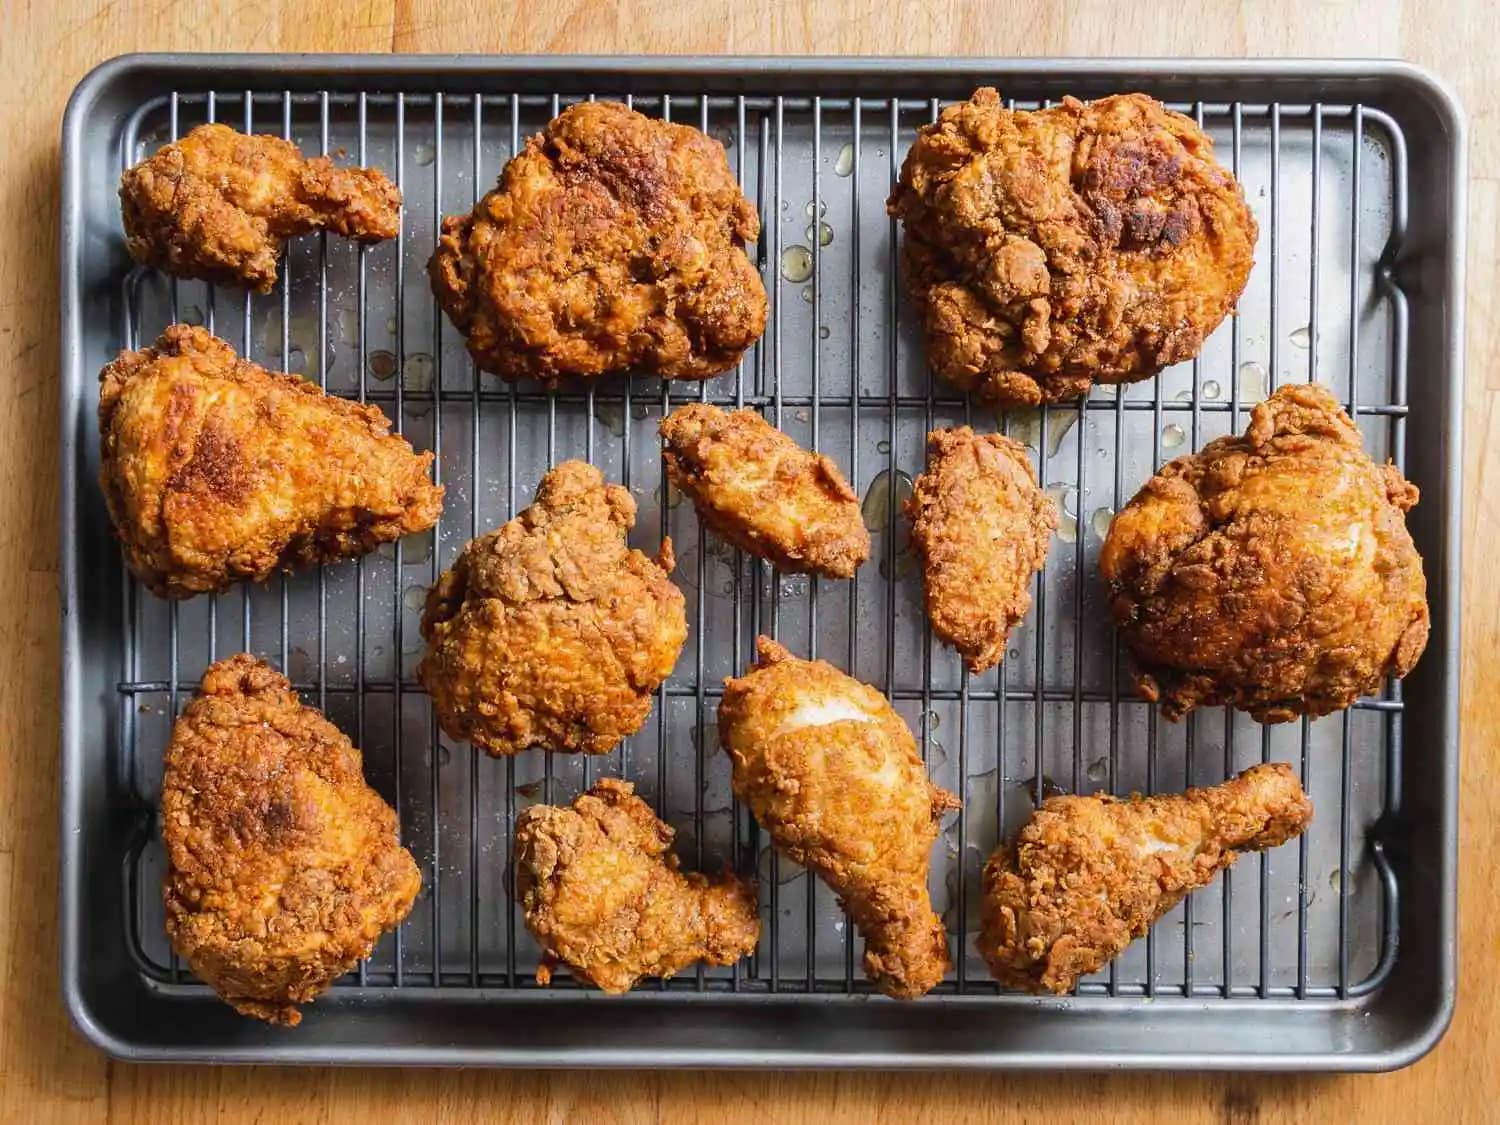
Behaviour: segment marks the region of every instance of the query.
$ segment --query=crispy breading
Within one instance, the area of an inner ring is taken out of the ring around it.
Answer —
[[[1068,96],[1056,107],[1031,112],[1007,110],[993,89],[983,88],[920,131],[887,206],[904,223],[904,273],[925,323],[929,364],[957,386],[1004,405],[1032,405],[1084,395],[1091,384],[1137,381],[1194,355],[1238,299],[1250,272],[1258,228],[1239,185],[1213,158],[1212,143],[1194,122],[1142,94],[1118,95],[1086,104]]]
[[[532,378],[552,386],[565,377],[640,372],[671,378],[703,379],[733,367],[765,328],[766,296],[759,274],[744,250],[759,237],[759,218],[730,171],[723,147],[693,127],[647,118],[615,102],[573,105],[552,121],[507,164],[496,186],[468,214],[444,218],[440,243],[428,266],[432,288],[450,319],[465,336],[475,364],[510,380]]]
[[[301,703],[285,677],[251,655],[241,653],[208,668],[198,694],[176,722],[166,756],[160,816],[169,865],[164,884],[166,930],[174,948],[195,973],[241,1014],[292,1027],[301,1020],[298,1005],[311,1001],[371,952],[378,938],[407,916],[421,883],[412,855],[399,845],[397,814],[364,780],[360,752],[320,712]]]
[[[1100,555],[1100,572],[1110,589],[1114,619],[1138,660],[1138,689],[1174,721],[1200,705],[1230,704],[1266,723],[1335,712],[1412,669],[1427,643],[1429,618],[1422,564],[1404,520],[1419,494],[1394,465],[1377,465],[1364,452],[1359,431],[1328,390],[1318,385],[1287,385],[1253,409],[1245,435],[1222,437],[1164,467],[1115,518]]]
[[[849,578],[868,557],[871,544],[856,494],[830,457],[805,450],[751,409],[728,412],[707,403],[689,403],[669,413],[660,425],[665,466],[671,483],[691,498],[702,522],[726,541],[772,563],[781,571]]]
[[[678,871],[678,858],[668,851],[675,833],[635,793],[630,782],[605,777],[572,802],[571,807],[531,806],[517,818],[515,837],[517,888],[527,927],[547,952],[536,974],[539,984],[549,984],[554,964],[564,962],[573,975],[609,993],[625,993],[643,977],[669,977],[699,961],[726,966],[755,951],[760,929],[755,885],[728,872],[718,881]]]
[[[832,888],[865,940],[864,967],[867,976],[883,993],[900,999],[922,996],[941,981],[950,964],[946,930],[932,907],[927,884],[930,856],[943,812],[960,807],[956,796],[930,783],[909,729],[882,694],[824,662],[801,660],[767,637],[757,639],[758,662],[741,677],[727,679],[719,712],[719,735],[732,761],[732,787],[783,854],[818,875]]]
[[[444,490],[429,479],[432,453],[416,454],[378,409],[323,394],[315,385],[238,358],[228,344],[200,328],[174,324],[150,348],[122,352],[100,375],[101,486],[130,570],[155,593],[175,599],[223,589],[240,580],[263,581],[277,571],[363,555],[379,545],[431,527],[440,515]]]
[[[1023,618],[1031,603],[1030,582],[1043,566],[1058,519],[1057,506],[1039,487],[1024,445],[996,433],[978,435],[968,426],[933,431],[929,434],[926,470],[917,478],[904,510],[912,522],[912,541],[923,560],[927,610],[935,633],[959,652],[971,672],[978,674],[1002,660],[1010,630]]]
[[[603,754],[641,727],[650,711],[652,693],[670,674],[686,637],[685,600],[668,576],[674,565],[670,540],[664,538],[656,561],[627,546],[626,535],[635,522],[636,505],[626,489],[605,482],[597,467],[570,460],[550,470],[541,481],[533,504],[500,528],[470,542],[429,593],[420,627],[428,648],[416,672],[430,694],[442,728],[450,737],[467,740],[497,756],[518,753],[530,747]]]
[[[1228,782],[1174,795],[1120,799],[1106,795],[1049,797],[1020,831],[1011,847],[1002,846],[991,855],[983,873],[982,930],[975,944],[996,979],[1014,989],[1067,993],[1081,977],[1100,970],[1192,891],[1204,886],[1236,860],[1238,849],[1260,850],[1275,847],[1301,834],[1313,818],[1312,805],[1290,766],[1279,763],[1254,766]]]
[[[123,173],[119,190],[127,248],[137,261],[178,276],[269,292],[277,280],[277,261],[284,239],[322,229],[365,242],[394,238],[398,232],[402,193],[378,169],[339,167],[327,156],[305,158],[292,142],[270,135],[245,135],[221,124],[203,124]]]

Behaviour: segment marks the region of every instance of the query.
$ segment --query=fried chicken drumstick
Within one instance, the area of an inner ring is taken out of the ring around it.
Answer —
[[[671,483],[692,499],[701,521],[728,542],[766,560],[787,573],[815,573],[848,579],[869,556],[870,542],[856,494],[831,458],[803,449],[754,410],[725,411],[706,403],[690,403],[671,412],[660,425],[665,466]]]
[[[100,374],[101,486],[130,571],[156,594],[177,599],[224,589],[239,580],[263,581],[279,570],[355,557],[401,537],[432,527],[440,515],[444,490],[429,479],[432,453],[416,454],[378,408],[330,396],[296,376],[271,372],[236,356],[228,344],[200,328],[174,324],[150,348],[123,352]]]
[[[416,673],[429,692],[442,729],[451,737],[470,741],[497,757],[534,747],[602,754],[639,729],[649,713],[652,693],[671,672],[686,637],[685,599],[668,577],[674,563],[670,540],[664,538],[656,561],[627,546],[626,535],[635,522],[636,506],[627,489],[606,483],[598,469],[582,461],[567,461],[549,471],[540,482],[533,504],[500,528],[470,542],[455,563],[429,591],[420,629],[428,647]]]
[[[1212,142],[1192,120],[1141,94],[1113,95],[1088,104],[1067,96],[1058,106],[1035,111],[1007,110],[995,90],[985,87],[920,130],[887,207],[905,226],[904,259],[908,288],[924,319],[929,364],[959,388],[1006,406],[1027,406],[1085,395],[1092,382],[1132,382],[1194,356],[1236,302],[1249,276],[1258,227],[1233,176],[1213,160]]]
[[[625,993],[642,977],[669,977],[699,961],[726,966],[754,951],[760,931],[755,885],[729,873],[714,883],[702,875],[680,873],[676,856],[669,853],[674,829],[657,818],[628,782],[605,778],[577,798],[569,808],[539,805],[526,809],[516,821],[517,888],[528,928],[548,955],[537,971],[538,983],[548,984],[554,963],[564,962],[575,976],[609,993]]]
[[[1019,833],[1013,845],[996,849],[983,870],[982,931],[976,943],[993,976],[1006,986],[1031,991],[1069,992],[1080,977],[1098,971],[1192,891],[1205,885],[1237,859],[1237,851],[1273,848],[1301,834],[1312,820],[1312,805],[1289,765],[1258,765],[1222,784],[1168,796],[1117,798],[1105,795],[1049,797]]]
[[[785,855],[815,873],[831,887],[865,939],[865,974],[884,994],[901,999],[922,996],[941,981],[950,963],[946,931],[932,908],[927,883],[930,856],[943,812],[959,807],[958,798],[930,783],[909,729],[883,695],[824,662],[799,660],[775,642],[761,636],[757,642],[759,660],[743,677],[727,679],[719,713],[719,734],[732,762],[732,788]]]
[[[912,522],[912,541],[923,561],[927,610],[935,633],[959,652],[971,673],[979,674],[1001,661],[1011,629],[1022,620],[1031,603],[1030,581],[1043,566],[1058,519],[1057,504],[1040,489],[1023,445],[999,434],[978,435],[967,426],[929,433],[927,466],[915,482],[905,510]]]
[[[497,185],[466,215],[445,217],[440,242],[427,267],[432,289],[451,321],[466,337],[475,364],[508,380],[532,378],[552,386],[562,379],[629,372],[657,373],[664,378],[703,379],[733,367],[765,329],[767,298],[759,275],[744,249],[759,237],[759,218],[730,171],[723,146],[690,126],[649,118],[618,103],[600,101],[572,106],[555,118],[507,164]]]
[[[1419,494],[1394,465],[1376,465],[1363,450],[1359,431],[1326,387],[1286,385],[1253,409],[1245,435],[1222,437],[1164,467],[1115,518],[1100,554],[1100,571],[1110,590],[1114,618],[1139,663],[1138,689],[1174,721],[1200,705],[1230,704],[1267,723],[1330,713],[1379,688],[1385,676],[1405,676],[1417,662],[1427,642],[1429,617],[1422,563],[1404,521]]]
[[[167,934],[194,973],[242,1014],[289,1027],[301,1021],[298,1005],[311,1001],[371,952],[378,938],[407,916],[421,883],[417,865],[398,841],[397,815],[364,780],[360,752],[318,711],[302,704],[284,676],[248,654],[238,654],[207,669],[199,692],[175,724],[167,753],[161,801],[161,822],[169,866],[164,885]]]
[[[119,189],[127,247],[134,260],[175,275],[270,292],[277,280],[277,260],[284,239],[323,229],[366,243],[396,237],[402,194],[379,169],[337,167],[328,156],[305,158],[292,142],[270,135],[245,135],[221,124],[204,124],[124,172]]]

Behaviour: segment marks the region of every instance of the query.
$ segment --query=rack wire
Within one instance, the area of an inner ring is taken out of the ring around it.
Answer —
[[[732,796],[713,721],[723,677],[744,668],[757,632],[834,662],[884,690],[915,729],[932,778],[965,798],[934,850],[931,889],[952,937],[956,965],[936,994],[1010,1004],[973,950],[981,860],[1049,791],[1168,791],[1216,781],[1258,760],[1292,761],[1319,808],[1313,828],[1295,844],[1244,863],[1176,909],[1105,971],[1079,984],[1080,995],[1339,1001],[1377,989],[1395,961],[1398,884],[1373,826],[1399,807],[1402,702],[1398,683],[1335,717],[1268,729],[1224,709],[1166,725],[1134,694],[1093,565],[1109,517],[1162,462],[1244,426],[1250,406],[1282,381],[1321,379],[1335,388],[1362,427],[1371,455],[1405,465],[1406,300],[1391,266],[1406,233],[1406,144],[1394,120],[1364,105],[1213,103],[1178,104],[1213,136],[1262,224],[1258,260],[1239,310],[1192,361],[1125,389],[1096,387],[1086,400],[997,416],[928,377],[899,280],[899,232],[883,203],[915,131],[940,112],[937,98],[622,96],[638,110],[694,125],[718,139],[765,225],[756,257],[770,300],[767,335],[732,372],[698,385],[637,378],[548,393],[478,373],[427,288],[423,267],[442,215],[469,209],[523,142],[566,104],[599,94],[431,94],[332,89],[313,94],[186,90],[142,105],[125,129],[121,169],[203,120],[217,120],[388,169],[407,198],[400,236],[366,248],[321,235],[291,243],[276,292],[265,298],[134,271],[124,278],[122,344],[144,346],[170,321],[201,322],[261,364],[300,373],[331,393],[379,404],[418,448],[433,448],[448,504],[438,528],[358,561],[186,603],[162,603],[126,578],[117,765],[139,810],[138,830],[121,866],[132,917],[127,942],[139,971],[165,990],[200,991],[171,953],[162,930],[155,809],[169,728],[209,661],[240,649],[267,657],[363,748],[369,780],[395,807],[425,881],[413,913],[340,988],[465,991],[532,990],[537,952],[510,897],[511,831],[517,812],[535,801],[566,801],[601,775],[628,776],[674,827],[685,864],[758,873],[765,926],[757,955],[730,968],[700,968],[652,989],[837,998],[869,991],[856,969],[858,939],[829,891],[776,853]],[[637,545],[674,537],[691,626],[689,644],[642,730],[607,757],[524,755],[498,762],[445,738],[415,677],[422,593],[468,541],[516,513],[547,466],[572,455],[592,460],[638,499]],[[1065,509],[1059,535],[1002,667],[975,677],[931,637],[898,503],[921,466],[927,430],[961,422],[1001,429],[1031,446],[1040,479]],[[838,459],[861,494],[876,550],[851,583],[785,576],[708,535],[663,476],[654,425],[673,405],[691,400],[758,409],[797,439]]]

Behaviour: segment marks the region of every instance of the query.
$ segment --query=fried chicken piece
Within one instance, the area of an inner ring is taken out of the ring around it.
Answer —
[[[367,243],[396,237],[402,194],[379,169],[338,167],[328,156],[305,158],[292,142],[270,135],[245,135],[221,124],[204,124],[125,171],[119,189],[127,247],[134,260],[175,275],[269,292],[277,280],[277,259],[284,239],[323,229]]]
[[[1118,95],[1086,104],[1068,96],[1056,107],[1031,112],[1006,110],[994,89],[983,88],[920,131],[887,206],[905,224],[904,264],[908,287],[924,318],[929,364],[959,387],[1006,406],[1027,406],[1085,395],[1091,383],[1135,382],[1194,355],[1238,299],[1250,272],[1258,228],[1237,181],[1213,160],[1212,143],[1194,122],[1142,94]]]
[[[1264,850],[1300,836],[1312,819],[1312,805],[1289,765],[1277,763],[1254,766],[1226,783],[1163,797],[1057,796],[1046,799],[1009,847],[1001,846],[990,856],[983,873],[982,930],[975,944],[995,978],[1008,987],[1062,994],[1071,990],[1079,978],[1101,969],[1192,891],[1204,886],[1237,859],[1237,849]]]
[[[1394,465],[1375,465],[1362,448],[1360,433],[1329,390],[1317,385],[1288,385],[1254,408],[1245,435],[1222,437],[1164,467],[1115,518],[1100,555],[1100,571],[1111,592],[1113,617],[1139,662],[1138,689],[1174,721],[1199,706],[1230,704],[1269,724],[1333,712],[1378,689],[1385,676],[1407,675],[1425,648],[1430,624],[1422,565],[1404,520],[1419,494]]]
[[[755,951],[760,930],[755,884],[727,872],[720,882],[678,871],[678,858],[668,852],[675,830],[657,818],[628,782],[606,777],[578,797],[569,808],[539,805],[526,809],[516,821],[517,886],[528,928],[547,953],[535,976],[539,984],[549,984],[554,964],[564,962],[575,976],[609,993],[626,993],[643,977],[669,977],[699,961],[726,966]]]
[[[478,366],[511,381],[530,377],[550,386],[567,377],[642,372],[669,378],[703,379],[733,367],[764,331],[767,299],[762,283],[744,248],[759,238],[759,216],[737,186],[722,146],[694,128],[645,117],[616,102],[572,105],[555,119],[506,165],[497,185],[466,215],[445,217],[440,242],[427,267],[434,293],[454,325],[468,338],[468,350]]]
[[[635,522],[636,504],[624,487],[605,484],[600,470],[582,461],[567,461],[549,471],[540,482],[533,504],[500,528],[470,542],[452,568],[430,589],[420,627],[428,648],[416,672],[430,694],[442,728],[451,738],[467,740],[498,757],[534,747],[603,754],[640,728],[650,711],[651,695],[671,673],[686,636],[685,600],[668,576],[674,565],[670,539],[663,539],[656,561],[627,546],[626,535]]]
[[[732,787],[784,855],[817,874],[831,887],[865,939],[865,975],[886,995],[906,999],[924,995],[941,981],[950,963],[946,931],[931,905],[927,883],[930,854],[943,812],[960,807],[958,797],[930,783],[909,729],[882,694],[824,662],[797,659],[776,642],[761,636],[757,641],[758,662],[742,677],[727,679],[719,713],[719,734],[732,762]]]
[[[318,711],[301,703],[285,677],[251,655],[239,653],[208,668],[198,694],[176,722],[166,756],[160,816],[169,865],[164,884],[166,930],[174,948],[195,973],[241,1014],[290,1027],[301,1021],[298,1005],[312,1001],[371,952],[378,938],[407,916],[421,883],[416,863],[399,843],[397,815],[363,779],[360,751]]]
[[[297,376],[272,372],[236,356],[229,345],[200,328],[174,324],[150,348],[122,352],[100,375],[101,486],[130,571],[155,594],[176,599],[224,589],[239,580],[264,581],[276,571],[363,555],[384,543],[434,526],[441,512],[444,490],[429,480],[432,453],[416,454],[377,408],[332,397]]]
[[[689,403],[669,413],[660,425],[665,466],[671,483],[691,498],[702,522],[726,541],[772,563],[781,571],[849,578],[868,557],[871,544],[856,494],[831,458],[805,450],[752,409],[727,412],[706,403]]]
[[[904,509],[913,523],[912,542],[923,559],[927,609],[935,634],[958,650],[971,673],[979,674],[1002,660],[1010,630],[1023,618],[1031,603],[1030,581],[1043,565],[1058,517],[1056,503],[1040,490],[1024,445],[999,434],[978,435],[968,426],[933,431],[929,434],[927,468],[917,479]]]

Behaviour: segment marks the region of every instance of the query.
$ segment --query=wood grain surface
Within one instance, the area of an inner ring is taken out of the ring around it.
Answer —
[[[698,0],[560,0],[487,4],[464,0],[253,0],[211,3],[188,0],[0,0],[0,295],[0,711],[9,729],[0,769],[0,1122],[101,1121],[163,1125],[176,1122],[505,1121],[965,1121],[1492,1121],[1500,1117],[1500,913],[1492,903],[1500,779],[1492,749],[1500,732],[1500,696],[1487,669],[1500,658],[1500,594],[1492,554],[1500,486],[1500,87],[1492,76],[1496,8],[1489,0],[1171,0],[1030,0],[1001,4],[944,0],[780,0],[759,4]],[[1049,1075],[1032,1076],[421,1072],[142,1067],[109,1062],[71,1032],[57,986],[56,856],[58,640],[57,333],[58,130],[67,95],[91,65],[136,50],[1030,54],[1041,55],[1401,56],[1432,68],[1457,88],[1471,123],[1463,698],[1462,985],[1454,1027],[1433,1054],[1406,1071],[1383,1076]]]

